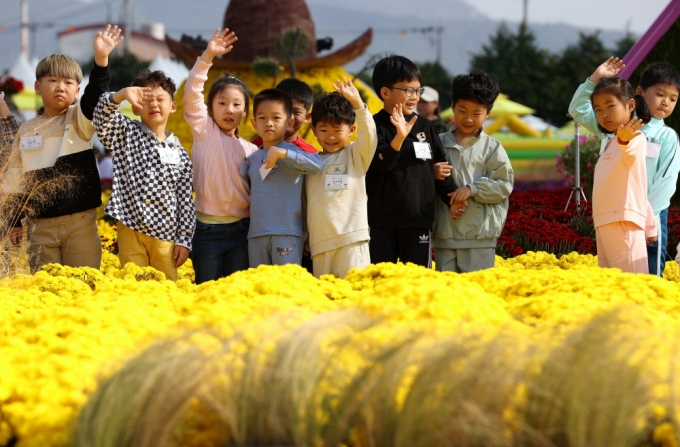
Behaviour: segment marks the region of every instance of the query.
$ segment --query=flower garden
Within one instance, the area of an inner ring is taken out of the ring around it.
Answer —
[[[676,377],[680,328],[680,273],[676,262],[668,262],[664,279],[598,268],[587,213],[562,212],[568,193],[561,190],[514,192],[506,226],[494,269],[467,274],[440,273],[412,265],[378,264],[344,277],[316,279],[298,266],[254,268],[214,282],[195,286],[190,263],[182,268],[176,284],[151,268],[121,267],[115,254],[116,228],[101,220],[100,233],[105,251],[101,270],[48,265],[35,275],[15,274],[0,282],[0,446],[112,446],[335,445],[362,446],[439,445],[678,446],[680,392]]]

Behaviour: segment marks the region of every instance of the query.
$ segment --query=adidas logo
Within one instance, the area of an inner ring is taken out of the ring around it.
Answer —
[[[429,243],[429,235],[427,234],[423,234],[425,235],[419,236],[420,242],[421,244],[425,243]]]

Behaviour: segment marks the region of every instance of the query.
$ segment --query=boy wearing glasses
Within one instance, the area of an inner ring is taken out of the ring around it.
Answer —
[[[373,88],[384,103],[383,110],[374,115],[378,139],[378,145],[366,177],[368,220],[370,228],[370,239],[369,247],[371,262],[409,262],[428,267],[431,262],[430,231],[434,220],[435,200],[438,194],[447,204],[449,199],[444,192],[457,189],[450,177],[450,171],[443,175],[444,180],[435,180],[435,163],[446,162],[446,156],[438,136],[428,119],[418,119],[415,111],[422,91],[420,70],[413,62],[403,56],[388,56],[376,64],[372,77]]]

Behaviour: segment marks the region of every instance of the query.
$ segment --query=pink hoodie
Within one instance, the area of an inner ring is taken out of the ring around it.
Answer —
[[[630,221],[645,231],[646,237],[655,237],[657,234],[655,221],[651,207],[647,199],[647,179],[645,159],[646,153],[646,137],[640,133],[625,145],[619,144],[616,136],[610,137],[606,148],[600,155],[595,168],[593,195],[593,218],[595,228],[611,223],[621,221]]]
[[[208,71],[212,64],[208,64],[198,58],[186,81],[183,102],[185,109],[184,116],[191,129],[194,140],[192,151],[193,167],[193,188],[196,193],[195,207],[198,212],[216,216],[246,218],[250,216],[250,186],[247,177],[246,157],[259,149],[243,138],[233,138],[224,134],[209,115],[204,101],[203,90]]]

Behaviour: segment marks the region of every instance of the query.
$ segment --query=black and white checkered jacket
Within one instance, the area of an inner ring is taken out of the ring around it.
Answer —
[[[106,207],[105,212],[133,230],[161,240],[173,241],[177,244],[191,249],[191,243],[195,226],[195,210],[192,198],[192,163],[186,151],[175,136],[170,133],[164,141],[159,141],[154,133],[143,123],[129,119],[118,111],[120,105],[113,102],[110,93],[101,96],[95,110],[93,122],[99,138],[106,149],[113,153],[113,192]],[[162,162],[159,150],[179,151],[179,163],[173,164]]]

